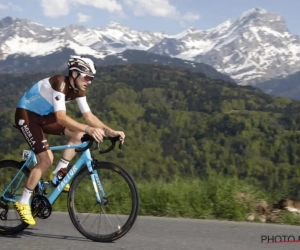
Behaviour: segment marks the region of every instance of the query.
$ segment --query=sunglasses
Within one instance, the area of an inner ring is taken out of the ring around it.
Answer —
[[[94,78],[95,77],[87,74],[85,74],[80,72],[80,74],[85,80],[89,82],[90,81],[91,82]]]

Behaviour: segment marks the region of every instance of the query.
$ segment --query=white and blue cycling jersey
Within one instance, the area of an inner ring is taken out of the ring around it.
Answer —
[[[70,101],[75,99],[82,113],[90,111],[90,109],[86,99],[85,93],[81,91],[75,92],[74,90],[67,81],[55,81],[52,83],[50,83],[49,78],[45,78],[34,84],[28,91],[24,93],[17,105],[17,107],[32,111],[42,116],[61,110],[66,110],[66,103],[70,102]]]

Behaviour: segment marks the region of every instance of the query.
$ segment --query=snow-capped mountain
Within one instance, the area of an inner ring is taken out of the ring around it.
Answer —
[[[83,26],[73,25],[61,28],[48,27],[32,22],[27,19],[16,19],[9,17],[0,20],[0,62],[2,66],[5,61],[12,62],[12,58],[28,56],[40,58],[44,56],[56,55],[66,49],[73,51],[78,54],[90,55],[102,61],[109,55],[116,55],[128,50],[141,50],[156,54],[188,60],[193,62],[204,63],[212,66],[220,72],[227,74],[239,84],[243,85],[252,84],[280,76],[284,76],[298,71],[298,66],[300,62],[300,38],[290,33],[286,26],[284,18],[260,8],[254,8],[243,13],[236,19],[228,20],[214,28],[206,30],[188,29],[178,35],[172,36],[161,33],[133,30],[120,24],[111,22],[106,26],[92,29]]]
[[[293,36],[287,29],[284,19],[280,16],[266,11],[260,8],[254,8],[245,12],[238,18],[234,20],[228,20],[216,27],[205,31],[193,29],[190,29],[172,38],[166,38],[151,48],[150,52],[168,55],[186,59],[191,59],[197,62],[204,62],[214,67],[218,70],[228,74],[240,84],[247,84],[261,81],[281,75],[287,75],[299,70],[300,54],[300,40],[298,36]]]
[[[72,49],[77,53],[90,55],[96,58],[103,58],[108,54],[121,52],[127,49],[147,50],[162,39],[165,36],[161,33],[155,33],[136,31],[132,30],[117,23],[111,22],[107,26],[94,29],[87,28],[83,26],[72,25],[61,28],[48,28],[33,22],[27,19],[14,19],[9,17],[0,20],[0,59],[5,60],[10,55],[19,54],[21,55],[40,56],[48,55],[66,48]]]

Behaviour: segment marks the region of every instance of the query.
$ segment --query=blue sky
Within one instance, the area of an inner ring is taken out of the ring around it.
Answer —
[[[300,35],[300,0],[253,0],[249,1],[243,0],[145,0],[0,0],[0,18],[8,16],[23,18],[28,18],[43,25],[53,27],[59,27],[72,24],[81,24],[88,27],[96,27],[105,25],[112,21],[118,22],[133,29],[153,31],[161,31],[167,34],[176,34],[189,27],[193,27],[199,29],[206,29],[211,28],[230,18],[237,18],[242,12],[255,7],[260,7],[284,17],[286,21],[288,29],[294,34]]]

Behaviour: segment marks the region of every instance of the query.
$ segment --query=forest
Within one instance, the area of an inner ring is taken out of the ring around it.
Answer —
[[[300,123],[300,102],[291,99],[271,96],[254,87],[237,85],[226,81],[209,79],[204,74],[192,72],[186,69],[157,65],[133,64],[129,65],[99,66],[97,75],[87,91],[87,98],[93,113],[111,128],[124,131],[126,135],[123,152],[116,150],[106,155],[100,155],[93,151],[96,158],[112,161],[125,167],[138,182],[150,182],[154,180],[170,183],[175,180],[206,179],[216,174],[225,178],[237,178],[264,190],[295,199],[300,199],[300,153]],[[33,84],[39,80],[55,74],[67,74],[67,72],[53,71],[45,73],[1,74],[0,81],[1,90],[0,103],[0,131],[1,135],[0,152],[0,159],[21,159],[23,149],[29,149],[21,135],[13,126],[15,107],[22,94]],[[68,103],[67,114],[79,121],[84,122],[76,103]],[[50,146],[66,143],[65,137],[48,135]],[[59,153],[55,153],[55,165],[59,158]]]

